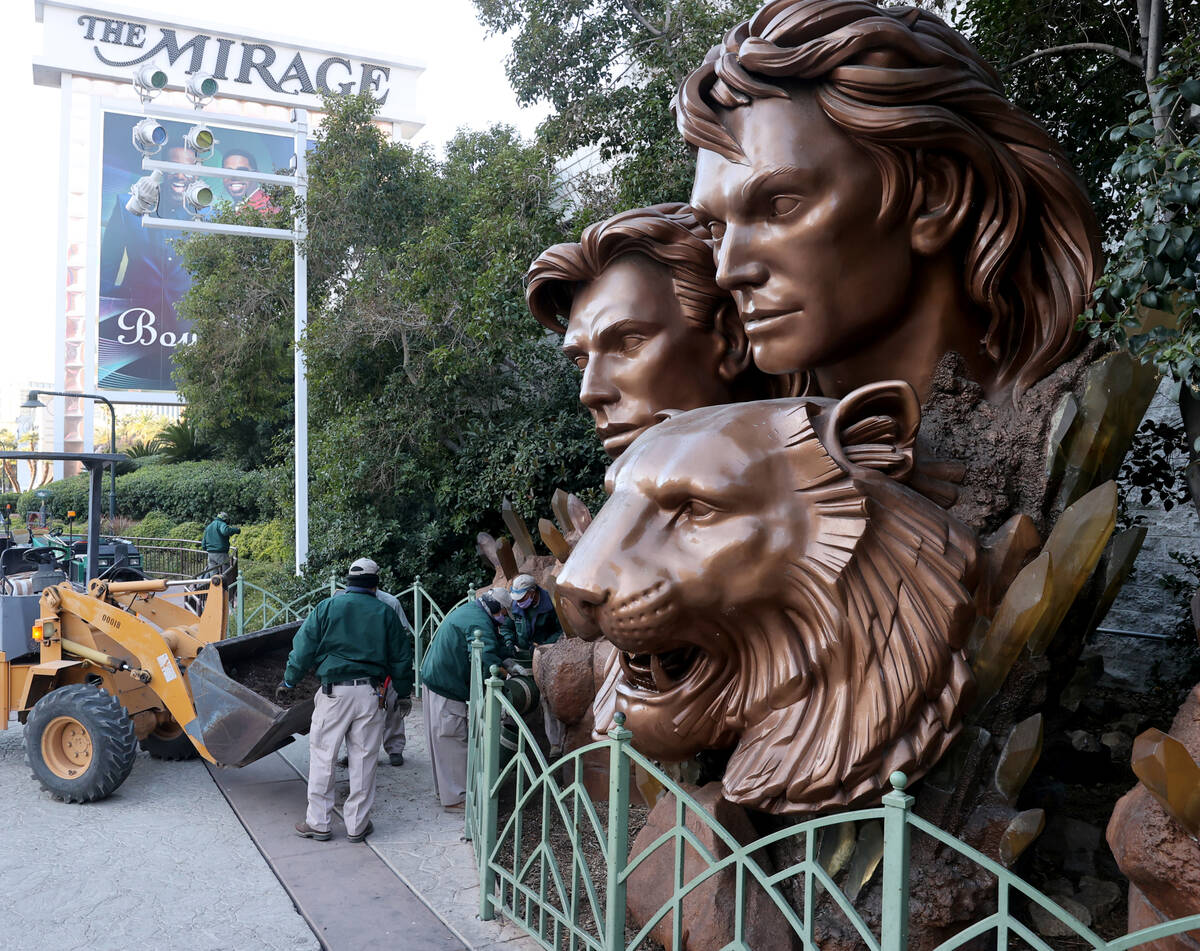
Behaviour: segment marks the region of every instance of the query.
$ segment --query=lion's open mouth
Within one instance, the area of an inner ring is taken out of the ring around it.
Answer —
[[[673,649],[656,653],[633,653],[622,650],[618,651],[619,662],[627,682],[637,689],[656,692],[665,692],[675,687],[689,676],[703,655],[703,650],[690,644]]]

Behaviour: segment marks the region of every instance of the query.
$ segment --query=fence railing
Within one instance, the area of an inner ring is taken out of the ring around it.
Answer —
[[[199,541],[143,537],[119,536],[135,546],[141,555],[142,571],[149,576],[176,579],[197,578],[207,571],[208,554],[203,550]],[[236,557],[236,548],[231,546],[230,557]]]
[[[482,668],[482,639],[472,644],[472,682],[469,715],[466,832],[472,843],[480,881],[480,918],[504,914],[548,950],[617,951],[646,947],[652,929],[669,916],[672,946],[682,946],[683,901],[717,876],[733,877],[734,933],[727,950],[758,951],[748,943],[747,895],[752,888],[765,895],[783,929],[790,929],[808,951],[818,948],[814,931],[819,900],[833,903],[871,951],[905,951],[910,915],[910,848],[914,832],[929,836],[996,877],[998,910],[943,941],[935,951],[952,951],[991,934],[997,951],[1019,946],[1054,951],[1019,915],[1017,896],[1039,906],[1095,950],[1120,951],[1200,927],[1200,915],[1158,925],[1107,941],[1006,868],[912,813],[905,775],[896,772],[881,806],[812,819],[743,845],[689,794],[631,746],[633,736],[620,715],[606,738],[548,764],[533,734],[504,693],[495,667],[485,680]],[[859,823],[877,823],[882,899],[880,922],[873,930],[819,859],[818,838],[824,831]],[[636,857],[630,858],[628,837],[632,771],[638,769],[659,783],[675,800],[674,825]],[[671,858],[670,895],[637,933],[626,933],[627,889],[632,876],[649,856],[665,849]],[[584,758],[600,753],[608,760],[608,801],[595,802],[584,784]],[[773,873],[754,856],[786,842],[790,854],[804,857]],[[706,848],[692,829],[699,824],[723,847],[723,857]],[[500,820],[501,800],[512,809]],[[501,744],[502,729],[508,731],[507,749]],[[781,934],[777,946],[789,944]]]

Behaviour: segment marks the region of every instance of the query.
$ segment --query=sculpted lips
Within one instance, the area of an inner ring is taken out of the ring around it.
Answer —
[[[597,434],[601,438],[605,451],[611,454],[615,451],[622,450],[647,429],[649,425],[634,423],[610,423],[602,427],[597,427]]]
[[[802,314],[802,310],[767,311],[763,310],[750,310],[742,314],[743,323],[747,334],[764,333],[777,326],[781,325]]]

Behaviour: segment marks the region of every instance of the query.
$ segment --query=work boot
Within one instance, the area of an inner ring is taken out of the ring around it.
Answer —
[[[389,755],[389,762],[391,766],[396,767],[402,766],[404,763],[404,757],[402,753],[393,753]]]
[[[365,827],[360,833],[347,836],[347,841],[354,843],[363,842],[373,831],[373,823],[369,819]]]
[[[326,841],[331,839],[332,835],[330,830],[322,831],[311,828],[306,821],[302,821],[295,824],[295,831],[297,835],[306,838],[310,838],[319,841]]]

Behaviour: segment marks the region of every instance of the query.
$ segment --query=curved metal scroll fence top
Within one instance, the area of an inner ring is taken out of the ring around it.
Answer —
[[[1056,951],[1019,916],[1016,898],[1043,908],[1089,947],[1103,951],[1124,951],[1170,935],[1200,930],[1200,914],[1107,941],[1006,868],[913,813],[905,775],[896,772],[880,806],[811,819],[743,844],[693,797],[632,746],[621,716],[606,738],[548,764],[532,731],[503,691],[496,667],[484,679],[481,639],[472,644],[472,684],[469,706],[467,828],[479,870],[481,918],[505,914],[548,950],[615,951],[648,947],[652,930],[666,922],[672,947],[682,948],[688,897],[705,895],[705,886],[721,884],[720,901],[733,902],[733,933],[725,951],[766,951],[760,941],[752,945],[751,928],[760,927],[764,907],[774,914],[779,948],[798,940],[804,949],[817,949],[816,919],[820,903],[837,910],[870,951],[906,951],[910,914],[910,850],[913,834],[927,835],[994,876],[997,883],[997,910],[943,941],[935,951],[951,951],[980,941],[1001,951],[1020,948]],[[882,906],[874,927],[859,912],[852,898],[822,863],[819,838],[866,824],[881,827],[878,862]],[[655,780],[674,800],[674,822],[635,857],[629,854],[631,773],[636,770]],[[636,929],[627,925],[627,888],[640,867],[655,855],[669,855],[671,874],[666,900]],[[587,762],[599,758],[608,763],[608,799],[597,804],[584,782]],[[781,844],[799,860],[775,872],[756,857]],[[755,924],[748,918],[750,892],[758,896]]]

